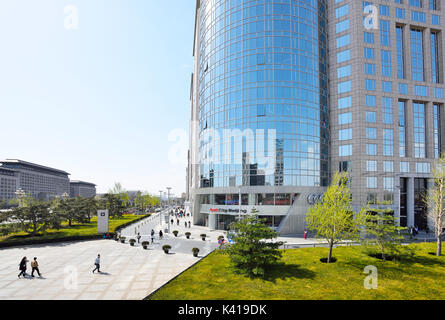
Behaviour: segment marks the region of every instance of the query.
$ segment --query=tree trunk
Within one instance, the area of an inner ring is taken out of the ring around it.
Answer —
[[[440,236],[438,237],[437,238],[437,247],[436,254],[437,256],[441,256],[441,252],[442,242],[441,236]]]
[[[329,244],[329,251],[327,263],[331,263],[332,252],[333,248],[333,244],[331,241]]]

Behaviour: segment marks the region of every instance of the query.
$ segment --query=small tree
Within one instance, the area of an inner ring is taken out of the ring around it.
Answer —
[[[365,208],[354,214],[351,203],[351,196],[347,181],[347,174],[338,172],[334,174],[332,183],[328,188],[320,201],[314,205],[310,207],[306,215],[306,222],[308,229],[316,232],[315,237],[324,239],[328,242],[329,248],[329,252],[327,262],[331,262],[333,246],[341,241],[359,239],[360,235],[360,226],[363,224],[365,215],[364,214]]]
[[[404,239],[402,232],[407,229],[397,225],[397,219],[393,217],[393,209],[383,209],[379,208],[371,210],[375,213],[367,214],[365,223],[366,231],[366,236],[364,242],[367,244],[372,244],[377,245],[381,253],[382,259],[386,261],[387,253],[398,251],[397,248]]]
[[[25,232],[31,235],[35,235],[40,232],[44,232],[49,226],[55,223],[54,219],[59,219],[58,215],[50,213],[50,202],[45,202],[39,201],[33,200],[35,201],[28,201],[25,206],[13,209],[8,215],[9,219],[18,221],[21,229]]]
[[[275,263],[281,258],[281,252],[277,249],[284,243],[270,241],[277,238],[277,233],[265,224],[266,219],[260,219],[253,209],[252,214],[247,216],[242,220],[231,224],[229,234],[234,243],[227,250],[233,264],[240,270],[252,275],[260,275],[264,276],[266,267]]]
[[[436,237],[436,255],[440,257],[442,250],[442,236],[444,235],[445,219],[445,153],[443,153],[441,157],[435,164],[432,171],[433,176],[434,186],[429,192],[426,197],[426,202],[428,206],[428,218],[432,223],[434,227],[434,233]]]

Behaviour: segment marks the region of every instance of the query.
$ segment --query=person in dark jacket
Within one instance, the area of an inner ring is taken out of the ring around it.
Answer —
[[[162,241],[163,235],[163,233],[161,229],[159,232],[159,237]]]
[[[21,261],[19,265],[19,270],[21,271],[18,276],[19,279],[23,274],[24,278],[26,275],[27,263],[28,261],[25,255]]]

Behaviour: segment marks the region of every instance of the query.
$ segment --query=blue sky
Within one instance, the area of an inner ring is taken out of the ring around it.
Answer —
[[[181,163],[170,161],[168,155],[175,142],[169,141],[169,133],[176,129],[188,130],[190,110],[190,78],[193,66],[192,56],[195,0],[156,1],[152,0],[15,0],[0,2],[0,37],[1,41],[0,60],[0,159],[16,158],[51,166],[71,172],[71,178],[95,182],[98,186],[98,192],[106,192],[117,180],[128,190],[140,189],[155,193],[169,185],[177,196],[185,190],[185,156]],[[78,30],[65,29],[66,15],[63,9],[68,5],[74,5],[78,10]]]

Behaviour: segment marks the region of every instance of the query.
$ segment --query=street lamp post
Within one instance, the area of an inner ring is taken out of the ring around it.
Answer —
[[[241,221],[241,187],[239,187],[239,211],[238,220]]]
[[[170,234],[170,191],[172,188],[170,187],[165,188],[168,190],[168,231]]]
[[[160,218],[160,226],[162,226],[162,192],[164,192],[160,190],[159,192],[160,194],[160,203],[161,211],[159,212]]]
[[[25,198],[26,194],[22,188],[19,188],[15,193],[17,196],[19,204],[19,207],[22,207],[23,205],[23,201],[22,203],[24,196]]]

